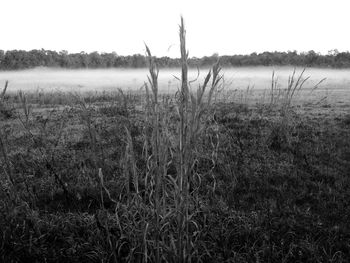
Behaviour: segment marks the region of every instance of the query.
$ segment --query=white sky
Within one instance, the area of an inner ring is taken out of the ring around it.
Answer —
[[[221,55],[248,54],[253,52],[294,50],[301,51],[313,50],[324,53],[332,49],[346,51],[350,49],[350,0],[344,0],[200,0],[138,0],[0,0],[0,49],[6,50],[17,49],[29,50],[34,49],[68,50],[70,52],[91,51],[108,52],[116,51],[118,55],[144,54],[144,41],[148,44],[153,54],[159,56],[178,56],[178,26],[181,13],[185,20],[190,57],[197,56],[211,55],[216,52]]]

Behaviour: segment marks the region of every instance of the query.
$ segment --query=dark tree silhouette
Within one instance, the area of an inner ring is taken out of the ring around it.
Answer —
[[[138,54],[127,56],[120,56],[115,53],[104,53],[94,52],[88,53],[84,52],[76,53],[69,53],[64,50],[59,52],[41,49],[28,51],[20,50],[10,50],[6,51],[0,50],[0,70],[9,70],[24,69],[42,66],[47,67],[78,68],[139,68],[146,67],[146,60],[144,55]],[[326,55],[322,55],[312,50],[307,52],[303,52],[299,53],[295,51],[281,52],[264,52],[259,54],[255,53],[248,55],[230,55],[220,56],[217,54],[200,58],[192,57],[188,61],[190,67],[208,67],[220,59],[220,63],[224,67],[255,66],[297,66],[346,68],[350,67],[350,52],[340,52],[335,49],[330,51]],[[160,67],[179,67],[180,63],[178,58],[161,57],[155,59]]]

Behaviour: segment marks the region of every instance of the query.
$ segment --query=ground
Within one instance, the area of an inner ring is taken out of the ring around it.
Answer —
[[[204,116],[205,130],[196,148],[197,160],[193,173],[201,179],[194,182],[193,221],[190,225],[191,241],[191,261],[214,262],[349,262],[350,255],[350,103],[340,96],[331,98],[322,90],[315,98],[307,100],[301,95],[288,110],[288,114],[284,114],[279,104],[263,103],[261,94],[255,96],[242,92],[241,96],[224,96],[216,101]],[[2,148],[1,161],[2,165],[0,200],[0,262],[84,262],[143,261],[148,257],[153,262],[156,252],[154,222],[148,208],[153,206],[147,198],[145,173],[148,163],[144,158],[146,121],[143,95],[110,93],[89,95],[83,99],[65,94],[38,97],[28,94],[25,106],[17,95],[12,95],[3,100],[1,127]],[[160,241],[162,261],[176,261],[171,239],[176,240],[176,228],[168,227],[175,223],[165,216]],[[130,132],[135,166],[140,177],[140,195],[135,194],[135,184],[127,183],[129,147],[126,130]],[[170,164],[167,171],[171,176],[178,171]],[[178,120],[169,116],[170,126]],[[142,201],[129,200],[141,196]],[[12,176],[12,184],[7,176]]]

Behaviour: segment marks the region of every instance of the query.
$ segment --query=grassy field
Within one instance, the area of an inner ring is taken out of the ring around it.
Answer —
[[[35,68],[35,69],[12,71],[0,71],[0,85],[7,80],[11,83],[8,92],[18,92],[20,89],[27,92],[39,90],[47,92],[60,91],[78,91],[82,92],[91,91],[111,91],[119,89],[138,91],[147,79],[148,69],[80,69],[76,70],[64,69],[42,68]],[[270,87],[272,71],[275,71],[281,85],[286,85],[289,76],[293,71],[293,67],[264,67],[258,66],[254,67],[222,68],[222,72],[224,73],[226,89],[232,90],[239,89],[246,89],[248,86],[253,87],[257,90],[262,90]],[[325,90],[349,93],[350,85],[350,69],[307,68],[304,75],[312,77],[305,85],[305,90],[311,87],[320,79],[327,78],[320,88]],[[162,69],[159,73],[158,79],[160,92],[174,92],[180,87],[180,83],[175,77],[181,77],[181,68],[176,69]],[[188,74],[190,80],[195,79],[198,73],[197,69],[189,69]],[[201,69],[198,80],[202,82],[206,74],[209,69]],[[298,72],[302,71],[302,68],[297,68]]]
[[[290,78],[271,78],[264,88],[248,88],[245,82],[235,91],[217,64],[199,80],[199,88],[191,91],[189,87],[183,26],[180,30],[182,52],[182,73],[177,81],[179,92],[163,92],[164,82],[158,80],[157,68],[149,51],[148,85],[142,89],[73,92],[50,90],[28,90],[24,93],[11,90],[12,80],[1,96],[0,148],[1,152],[0,225],[0,262],[350,262],[350,109],[349,91],[346,77],[333,79],[339,86],[323,82],[315,87],[322,78],[318,75],[308,81],[306,73],[289,71]],[[259,69],[256,69],[256,78],[259,83]]]

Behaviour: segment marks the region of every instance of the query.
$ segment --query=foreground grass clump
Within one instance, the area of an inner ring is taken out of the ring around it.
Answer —
[[[222,102],[214,95],[221,86],[220,64],[214,65],[196,91],[192,91],[187,75],[187,56],[183,20],[180,29],[181,66],[180,91],[176,94],[159,95],[157,64],[146,46],[150,75],[143,94],[104,93],[82,96],[58,93],[57,98],[44,95],[37,96],[21,93],[15,96],[3,96],[5,105],[12,103],[13,117],[2,115],[1,128],[0,249],[0,261],[5,262],[348,262],[350,258],[350,176],[350,134],[347,115],[331,116],[319,113],[321,106],[293,107],[294,83],[291,78],[284,94],[272,87],[271,98],[266,105],[247,105],[229,101]],[[296,82],[304,83],[301,74]]]

